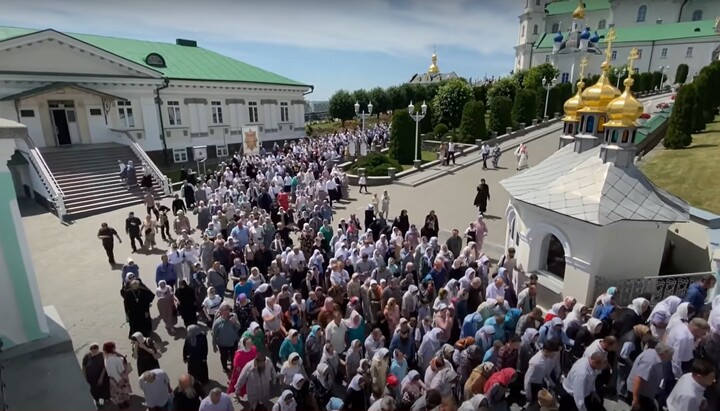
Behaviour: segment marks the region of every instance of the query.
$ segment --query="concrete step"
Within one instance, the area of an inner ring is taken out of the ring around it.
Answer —
[[[134,205],[142,205],[142,199],[135,199],[119,198],[103,202],[99,202],[68,208],[68,217],[71,219],[77,219],[108,212]]]
[[[113,167],[119,170],[117,159],[110,159],[102,157],[87,157],[89,158],[65,159],[45,159],[46,164],[51,167],[73,166],[80,167],[87,167],[100,166]],[[134,164],[136,169],[142,166],[138,159],[129,158]]]
[[[126,186],[118,181],[119,182],[113,183],[109,183],[102,185],[97,185],[93,186],[93,192],[112,192],[127,191]],[[77,185],[64,188],[62,188],[65,195],[68,197],[83,193],[88,192],[86,186],[82,185]],[[156,191],[162,191],[162,188],[158,184],[154,184],[153,189]]]
[[[131,200],[137,200],[144,201],[144,193],[138,190],[133,190],[131,191],[109,193],[99,193],[91,192],[84,195],[66,198],[65,203],[67,208],[75,208],[73,207],[89,204],[94,204],[122,199]]]
[[[56,178],[61,176],[66,177],[90,175],[107,175],[111,174],[117,176],[119,179],[119,170],[114,167],[92,167],[88,168],[72,167],[62,167],[64,168],[49,167]],[[135,173],[138,177],[140,179],[144,173],[144,170],[136,168]]]

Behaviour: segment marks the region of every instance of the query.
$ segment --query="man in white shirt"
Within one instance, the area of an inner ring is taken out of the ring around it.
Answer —
[[[447,164],[447,165],[451,165],[450,164],[451,159],[454,166],[456,164],[455,157],[456,144],[452,141],[449,141],[448,143]]]
[[[504,281],[501,276],[497,276],[493,283],[489,284],[486,290],[486,300],[493,299],[497,300],[499,298],[504,298],[505,294],[505,286]]]
[[[572,367],[562,384],[560,399],[560,409],[571,411],[587,411],[597,409],[597,406],[603,404],[595,390],[596,372],[605,369],[607,365],[607,354],[604,352],[595,352],[588,358],[579,358]]]
[[[679,324],[671,328],[666,334],[665,341],[674,351],[672,362],[672,370],[675,378],[680,378],[684,372],[688,371],[694,357],[693,352],[696,341],[704,337],[709,330],[709,325],[706,320],[699,318],[693,318],[690,322]]]
[[[296,270],[299,262],[301,261],[306,262],[305,256],[300,250],[300,246],[295,246],[292,251],[293,252],[288,253],[285,262],[288,266],[290,270]]]
[[[608,336],[602,339],[598,339],[591,343],[585,350],[583,354],[583,358],[590,358],[593,354],[598,352],[607,354],[610,351],[616,351],[617,347],[617,338],[613,336]]]
[[[342,314],[338,309],[333,312],[334,319],[327,325],[325,332],[327,342],[333,346],[334,350],[338,353],[345,353],[347,343],[346,340],[347,328],[346,323],[343,319]]]
[[[530,404],[534,404],[537,400],[537,394],[543,388],[550,386],[554,386],[560,377],[561,371],[559,363],[559,342],[555,340],[549,340],[543,345],[543,349],[539,351],[530,359],[528,369],[524,378],[524,389],[526,397]]]
[[[667,411],[699,411],[707,409],[707,405],[704,396],[706,388],[714,384],[716,375],[716,370],[712,363],[697,358],[693,363],[691,372],[683,375],[678,381],[667,400]]]

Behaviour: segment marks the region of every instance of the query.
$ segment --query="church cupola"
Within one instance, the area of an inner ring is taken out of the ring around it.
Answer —
[[[563,35],[561,31],[557,31],[559,32],[554,36],[553,41],[554,41],[553,46],[553,52],[556,53],[559,51],[562,46],[564,39]]]
[[[602,74],[596,83],[583,91],[582,96],[584,107],[578,111],[580,117],[580,121],[578,133],[575,138],[575,151],[579,153],[583,152],[598,145],[604,135],[604,125],[607,121],[606,110],[611,101],[619,97],[621,93],[612,83],[609,78],[609,73],[611,66],[609,62],[612,56],[612,43],[615,39],[615,31],[612,27],[606,37],[607,43],[607,47],[605,51],[605,61],[601,64]]]
[[[588,62],[587,57],[582,57],[580,64],[580,81],[578,81],[576,94],[565,102],[563,107],[565,115],[562,120],[564,123],[563,132],[560,138],[559,147],[560,149],[573,142],[578,130],[580,119],[577,112],[584,107],[582,96],[582,92],[586,84],[582,81]]]
[[[604,124],[605,130],[600,156],[605,163],[611,163],[619,167],[628,167],[634,163],[635,151],[635,141],[638,127],[637,120],[643,113],[645,106],[634,97],[631,89],[634,83],[633,77],[629,77],[624,81],[625,89],[620,96],[609,103],[607,108],[608,122]],[[632,49],[628,58],[628,71],[632,73],[634,62],[639,56],[638,49]]]
[[[577,7],[572,14],[573,20],[572,32],[581,32],[586,28],[585,21],[585,14],[586,12],[584,3],[580,0]]]
[[[592,35],[589,28],[586,27],[579,37],[580,41],[579,47],[581,51],[587,51],[590,40],[590,39]]]
[[[432,55],[431,58],[431,65],[430,65],[428,70],[428,74],[433,75],[439,74],[440,70],[437,64],[438,59],[435,50],[434,50]]]

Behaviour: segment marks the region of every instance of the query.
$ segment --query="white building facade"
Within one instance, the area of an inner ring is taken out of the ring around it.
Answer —
[[[30,136],[37,147],[116,142],[119,134],[126,132],[153,158],[161,158],[164,151],[176,163],[192,161],[192,146],[207,146],[209,157],[223,157],[242,149],[242,127],[257,126],[261,143],[304,137],[304,95],[312,91],[312,87],[201,48],[194,41],[180,40],[173,44],[60,33],[53,30],[41,31],[0,27],[0,117],[18,121],[26,125]]]
[[[636,72],[664,71],[672,82],[679,64],[689,65],[689,79],[709,62],[720,58],[720,29],[716,20],[720,13],[720,2],[715,0],[585,0],[583,4],[582,22],[593,34],[597,32],[600,37],[599,48],[604,48],[604,36],[611,27],[615,28],[617,36],[613,47],[614,53],[611,62],[615,67],[624,65],[630,49],[639,48],[640,57],[635,68]],[[578,56],[572,53],[560,54],[553,53],[554,37],[559,33],[567,37],[577,19],[576,13],[581,2],[570,0],[557,1],[537,0],[521,0],[522,13],[519,17],[519,36],[516,48],[515,69],[519,70],[545,63],[551,63],[559,69],[561,82],[572,82],[576,79]],[[591,54],[587,56],[589,60],[589,67],[598,67],[605,57]],[[588,76],[601,73],[589,71]]]

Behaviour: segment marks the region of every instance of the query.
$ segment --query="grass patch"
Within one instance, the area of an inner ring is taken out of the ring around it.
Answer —
[[[641,163],[642,170],[656,185],[682,198],[693,206],[715,213],[720,213],[720,185],[709,182],[708,177],[720,173],[720,129],[720,116],[717,116],[714,123],[708,124],[706,132],[693,135],[693,144],[688,148],[676,150],[663,150],[653,155],[645,162]]]
[[[437,160],[438,159],[437,154],[436,152],[426,151],[421,151],[421,157],[422,163],[426,163]],[[407,165],[403,164],[402,167],[402,171],[404,171],[412,168],[414,166],[411,164]]]

